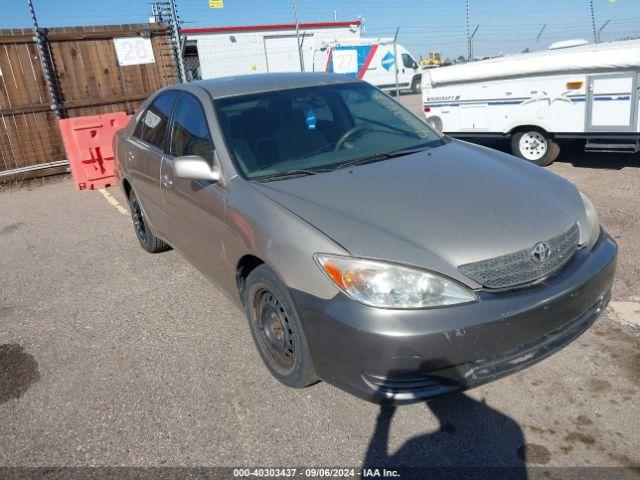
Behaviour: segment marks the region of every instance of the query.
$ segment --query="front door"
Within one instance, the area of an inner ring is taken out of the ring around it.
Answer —
[[[586,131],[615,132],[637,131],[638,80],[638,74],[634,72],[609,75],[597,75],[589,76],[588,81]]]
[[[399,53],[401,59],[401,63],[399,66],[399,83],[404,87],[410,86],[414,75],[418,70],[418,65],[410,54],[406,52],[401,52],[403,53]]]
[[[222,242],[225,231],[226,190],[221,182],[203,181],[180,178],[174,175],[172,164],[173,158],[188,155],[197,155],[212,163],[214,162],[214,146],[207,121],[202,106],[196,97],[187,93],[181,93],[178,99],[172,123],[169,153],[163,160],[161,175],[161,196],[172,244],[188,258],[197,268],[215,281],[219,280],[218,275],[222,274],[220,264],[224,249]]]

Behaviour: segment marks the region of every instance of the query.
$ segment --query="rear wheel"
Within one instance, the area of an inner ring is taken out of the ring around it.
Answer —
[[[253,339],[263,361],[270,372],[281,383],[294,388],[303,388],[319,381],[312,366],[310,353],[294,303],[287,288],[267,266],[261,265],[253,270],[247,278],[243,292],[243,301]]]
[[[421,91],[421,78],[417,77],[415,78],[414,78],[411,84],[411,90],[413,94],[419,94]]]
[[[144,250],[150,253],[157,253],[170,250],[170,246],[155,236],[150,227],[140,204],[139,200],[132,190],[129,195],[130,211],[135,232],[140,244]]]
[[[554,162],[560,153],[560,148],[558,144],[550,138],[547,133],[539,130],[523,130],[512,135],[511,143],[512,151],[514,154],[539,166],[547,166]]]

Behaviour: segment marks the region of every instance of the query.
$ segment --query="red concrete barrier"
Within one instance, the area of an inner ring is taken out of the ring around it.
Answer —
[[[72,118],[59,120],[62,137],[75,185],[78,190],[91,189],[99,189],[115,185],[114,166],[113,138],[116,131],[126,126],[131,117],[124,112],[116,112],[107,114]]]

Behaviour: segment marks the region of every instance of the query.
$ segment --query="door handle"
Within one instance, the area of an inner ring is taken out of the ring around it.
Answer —
[[[170,179],[167,175],[163,175],[162,180],[162,185],[167,188],[171,186],[173,182]]]

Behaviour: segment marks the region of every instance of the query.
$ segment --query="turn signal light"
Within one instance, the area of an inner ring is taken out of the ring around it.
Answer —
[[[576,90],[582,88],[583,84],[583,82],[567,82],[566,87],[567,85],[567,89],[572,90]]]

